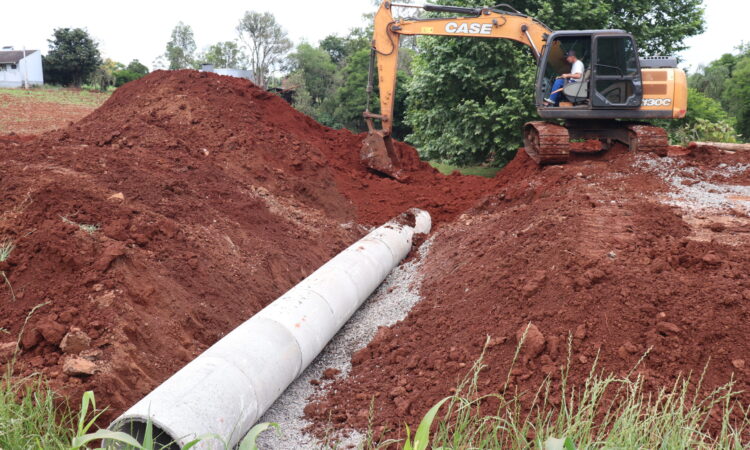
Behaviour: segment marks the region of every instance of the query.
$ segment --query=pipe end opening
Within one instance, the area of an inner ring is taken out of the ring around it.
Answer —
[[[144,444],[148,424],[145,420],[133,419],[128,419],[115,426],[113,431],[126,433],[136,439],[139,443]],[[171,436],[165,431],[152,423],[153,448],[163,450],[180,450],[181,446],[176,441],[176,439]],[[113,448],[119,450],[129,448],[127,445],[108,440],[104,440],[103,445],[107,448]]]

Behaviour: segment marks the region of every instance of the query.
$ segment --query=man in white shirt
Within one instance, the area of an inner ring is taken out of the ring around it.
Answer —
[[[560,99],[562,96],[562,90],[568,80],[572,83],[581,81],[582,80],[585,69],[583,62],[578,59],[574,50],[568,50],[565,56],[567,62],[572,65],[571,72],[562,75],[555,80],[549,98],[544,99],[545,103],[545,106],[558,106]]]

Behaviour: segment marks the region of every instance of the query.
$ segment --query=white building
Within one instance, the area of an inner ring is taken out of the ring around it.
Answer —
[[[29,86],[34,85],[43,85],[42,55],[40,51],[36,50],[14,50],[13,47],[4,47],[0,52],[0,87],[7,88],[23,87],[26,80]]]
[[[215,73],[221,75],[229,76],[246,79],[255,82],[252,70],[247,70],[224,68],[216,68],[211,64],[202,64],[200,71],[205,72],[210,72]]]

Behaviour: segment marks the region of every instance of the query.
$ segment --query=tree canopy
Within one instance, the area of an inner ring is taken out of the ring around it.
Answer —
[[[48,39],[49,51],[44,59],[43,66],[45,80],[50,83],[79,86],[85,82],[96,72],[98,67],[102,64],[102,60],[98,45],[85,29],[78,28],[58,28],[54,30],[52,39]]]
[[[166,46],[166,50],[164,55],[169,64],[168,67],[171,70],[190,68],[194,66],[194,56],[196,49],[196,45],[192,28],[180,21],[172,31],[170,40]]]
[[[250,67],[254,74],[256,84],[262,87],[267,87],[267,80],[275,67],[281,63],[283,56],[291,49],[292,44],[283,28],[278,24],[274,16],[270,13],[263,13],[247,11],[236,28],[239,38],[246,48]]]
[[[218,68],[243,69],[246,67],[245,62],[245,56],[237,43],[232,41],[223,41],[210,46],[200,57],[200,62],[203,63],[211,64]]]
[[[690,76],[689,83],[695,92],[715,101],[717,107],[730,116],[730,121],[744,140],[750,141],[750,45],[739,45],[735,54],[724,54],[706,66],[699,67],[695,73]]]

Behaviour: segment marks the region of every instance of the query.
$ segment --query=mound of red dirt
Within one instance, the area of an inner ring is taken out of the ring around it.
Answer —
[[[398,146],[411,165],[407,184],[368,173],[357,161],[361,137],[346,131],[329,129],[292,109],[287,103],[244,80],[191,71],[158,72],[119,88],[103,106],[77,123],[31,140],[10,138],[0,140],[0,190],[0,242],[13,242],[11,256],[0,265],[14,291],[3,285],[0,324],[0,365],[8,361],[10,344],[19,333],[28,314],[38,305],[23,333],[16,373],[42,372],[54,388],[75,398],[85,389],[94,389],[101,403],[112,406],[105,419],[115,416],[233,328],[269,303],[366,231],[366,226],[378,224],[413,206],[428,208],[437,222],[452,219],[495,186],[495,180],[441,175],[417,159],[414,148]]]
[[[371,343],[353,356],[351,373],[333,384],[305,409],[318,431],[330,427],[367,429],[371,407],[380,431],[392,429],[385,437],[401,437],[404,422],[414,429],[427,410],[454,389],[481,353],[487,337],[491,337],[479,381],[479,395],[501,392],[510,372],[509,392],[534,392],[546,376],[553,377],[552,401],[560,397],[560,369],[566,364],[568,338],[572,338],[572,361],[568,383],[573,386],[585,380],[597,356],[599,369],[625,376],[647,354],[636,370],[651,390],[672,386],[679,374],[698,377],[708,365],[703,384],[708,390],[734,379],[743,404],[750,404],[750,306],[750,217],[734,209],[724,213],[733,221],[745,223],[732,228],[710,222],[697,230],[691,217],[697,213],[666,205],[662,200],[668,188],[661,175],[641,169],[641,163],[668,164],[655,156],[629,154],[618,148],[604,157],[610,161],[581,161],[538,169],[522,151],[497,177],[502,186],[480,206],[439,231],[422,268],[421,300],[404,321],[380,331]],[[727,172],[719,178],[741,186],[750,186],[749,155],[713,155],[709,158],[698,153],[681,162],[689,169],[709,169],[710,173]],[[534,327],[515,367],[511,368],[520,334],[530,322]]]

